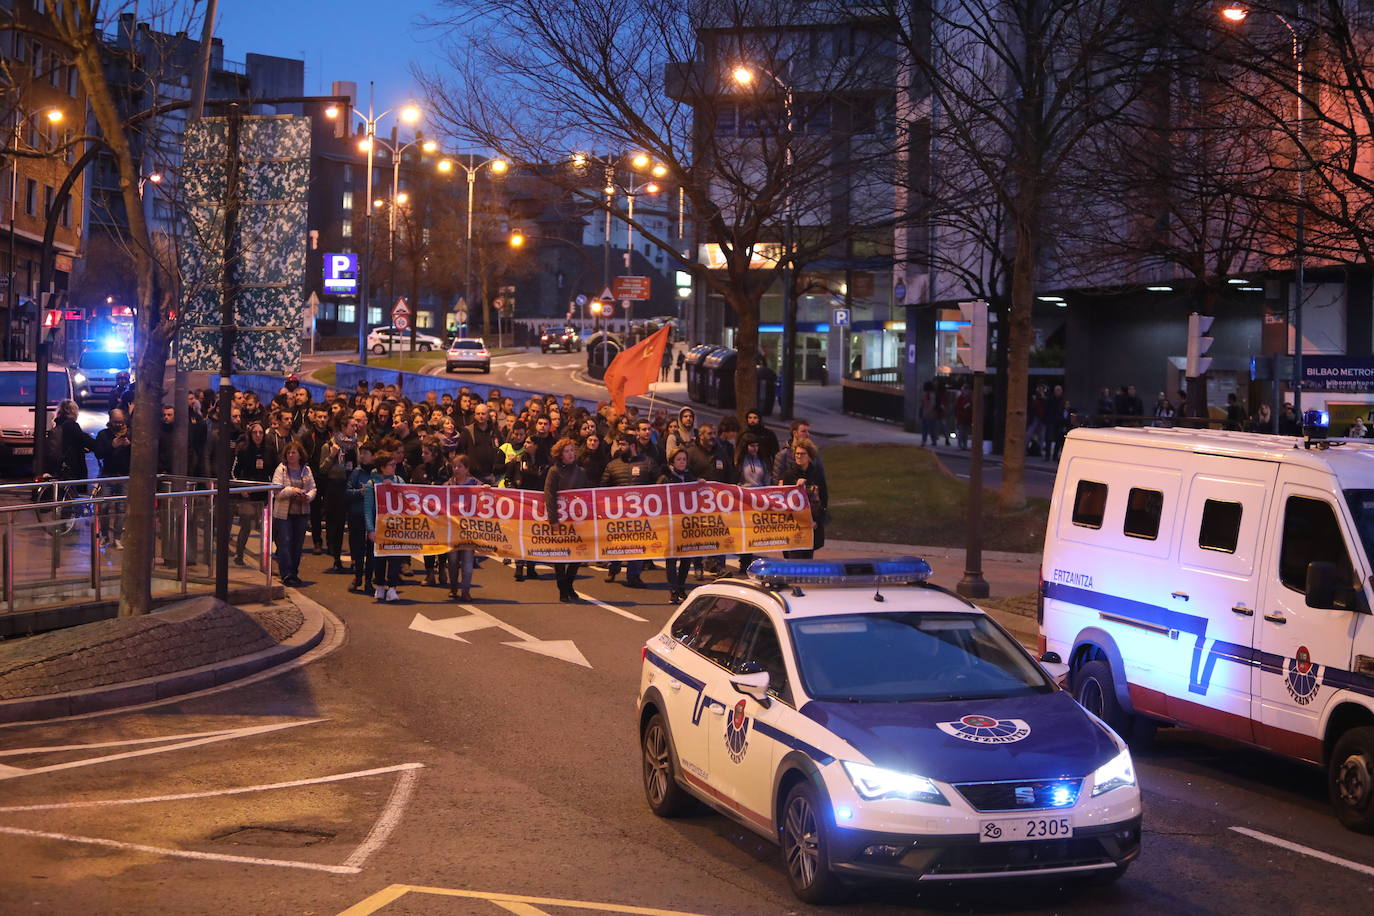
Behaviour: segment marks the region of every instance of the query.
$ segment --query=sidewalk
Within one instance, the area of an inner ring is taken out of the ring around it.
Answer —
[[[37,721],[131,706],[182,696],[243,679],[294,660],[319,645],[338,622],[323,606],[290,589],[287,600],[267,605],[232,607],[211,597],[193,598],[140,617],[105,620],[0,644],[0,724]]]

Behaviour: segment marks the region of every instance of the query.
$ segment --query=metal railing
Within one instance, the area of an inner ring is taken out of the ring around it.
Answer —
[[[0,615],[104,603],[118,596],[123,556],[122,543],[129,477],[105,477],[74,480],[46,479],[34,482],[0,485]],[[220,546],[214,543],[212,506],[216,481],[212,478],[159,475],[154,517],[155,549],[150,583],[154,599],[213,593],[214,559]],[[231,529],[232,542],[222,549],[233,550],[240,561],[231,567],[231,586],[272,588],[272,510],[277,487],[270,483],[234,481],[231,488],[237,526]]]

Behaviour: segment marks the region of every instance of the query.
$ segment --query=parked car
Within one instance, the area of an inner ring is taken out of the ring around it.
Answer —
[[[546,353],[556,350],[567,352],[574,352],[582,350],[582,341],[577,329],[570,326],[547,327],[542,333],[540,339],[541,352]]]
[[[116,348],[90,346],[84,350],[75,365],[70,367],[71,385],[75,400],[84,407],[90,399],[103,404],[115,390],[117,375],[122,372],[129,374],[132,381],[134,374],[129,354],[121,345]]]
[[[450,344],[446,353],[446,372],[452,372],[459,368],[471,368],[480,369],[485,373],[489,373],[491,366],[491,356],[482,338],[455,338]]]
[[[390,351],[401,352],[410,350],[411,330],[398,330],[390,326],[377,328],[370,332],[367,339],[368,349],[375,354],[383,355]],[[443,344],[441,339],[430,335],[417,332],[415,336],[415,349],[420,352],[430,352],[442,348]]]

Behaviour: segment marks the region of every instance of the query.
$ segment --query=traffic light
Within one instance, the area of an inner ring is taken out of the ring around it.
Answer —
[[[1213,338],[1206,336],[1214,320],[1214,316],[1205,316],[1194,312],[1189,314],[1186,366],[1185,375],[1189,378],[1196,378],[1206,374],[1212,362],[1212,358],[1205,356],[1213,343]]]
[[[63,311],[56,309],[45,309],[42,325],[44,329],[55,329],[60,325],[63,315]]]

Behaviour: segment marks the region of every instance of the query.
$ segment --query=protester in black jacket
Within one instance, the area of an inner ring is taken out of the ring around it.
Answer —
[[[625,435],[617,443],[611,459],[606,465],[599,482],[600,487],[625,487],[645,485],[656,480],[657,467],[652,458],[639,453],[638,439]],[[641,577],[644,566],[644,560],[628,560],[626,564],[626,585],[635,588],[644,587]],[[607,582],[613,582],[621,567],[620,561],[613,561],[608,564]]]
[[[668,557],[666,561],[666,578],[671,591],[671,600],[677,604],[683,601],[687,598],[686,585],[687,576],[692,562],[691,558],[682,558]],[[691,483],[697,479],[689,467],[689,457],[686,449],[680,448],[675,450],[669,458],[668,465],[658,480],[659,484]]]
[[[131,441],[125,412],[120,408],[111,409],[107,425],[95,438],[94,452],[100,464],[99,476],[103,478],[116,478],[127,477],[130,469]],[[101,547],[122,548],[124,505],[123,501],[99,504],[99,526]],[[108,481],[101,484],[101,496],[122,496],[126,491],[124,482]]]
[[[501,463],[500,436],[497,425],[492,419],[489,404],[479,403],[473,409],[473,422],[462,429],[458,450],[467,457],[469,473],[483,483],[490,485],[495,483],[497,471]]]
[[[805,488],[811,508],[814,531],[813,545],[811,549],[785,551],[785,557],[795,559],[809,559],[825,544],[825,524],[828,518],[828,488],[823,467],[816,460],[816,448],[808,439],[792,443],[793,465],[779,480],[780,485],[802,484]]]
[[[231,473],[234,480],[257,483],[270,483],[278,461],[277,453],[267,441],[262,423],[250,423],[247,436],[235,449]],[[246,565],[244,554],[249,538],[260,527],[266,504],[266,491],[258,493],[239,494],[237,505],[239,527],[235,547],[235,564],[242,566]]]
[[[549,469],[546,479],[544,493],[549,522],[555,524],[561,521],[558,509],[558,494],[563,491],[587,488],[591,485],[582,467],[577,464],[577,445],[571,438],[562,438],[556,443],[553,450],[556,460]],[[580,603],[574,585],[580,562],[554,563],[556,579],[559,587],[560,601],[567,603]]]

